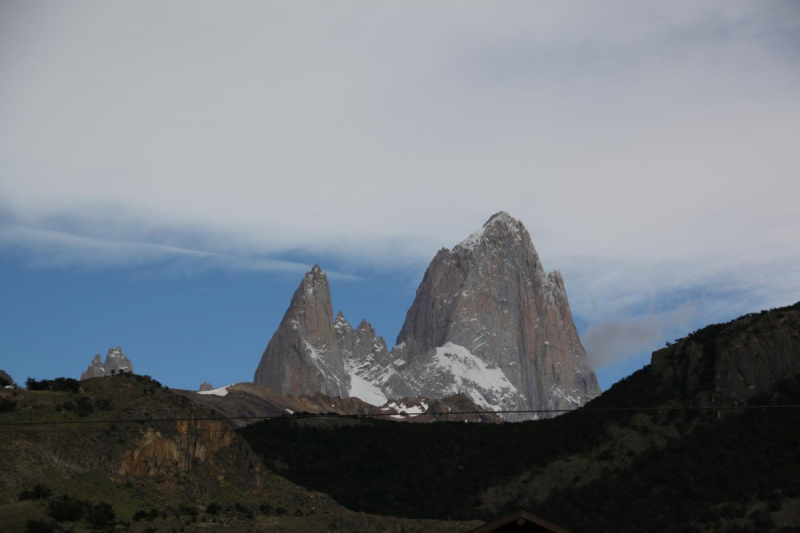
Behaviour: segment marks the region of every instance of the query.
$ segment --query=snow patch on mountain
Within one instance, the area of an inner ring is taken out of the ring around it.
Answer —
[[[515,405],[520,393],[508,379],[499,367],[491,366],[462,346],[449,342],[443,346],[436,349],[433,359],[433,372],[449,374],[452,378],[451,382],[444,394],[448,395],[466,392],[474,402],[483,407],[495,410],[505,410],[510,405]]]
[[[212,395],[217,396],[224,397],[228,395],[228,388],[231,385],[211,390],[203,391],[196,391],[195,394],[206,395]]]
[[[355,397],[360,399],[369,404],[379,407],[385,405],[388,399],[379,387],[354,373],[350,373],[351,383],[349,393],[350,397]]]
[[[401,402],[392,402],[387,405],[387,408],[395,409],[399,414],[391,415],[392,418],[397,418],[401,419],[408,416],[413,418],[428,411],[428,405],[424,400],[418,405],[407,406]]]

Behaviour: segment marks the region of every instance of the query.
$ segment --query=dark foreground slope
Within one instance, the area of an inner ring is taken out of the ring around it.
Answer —
[[[652,364],[633,374],[581,409],[547,421],[494,425],[451,423],[413,426],[366,420],[272,420],[239,430],[266,462],[295,483],[330,494],[342,505],[357,511],[428,518],[486,519],[521,506],[574,531],[738,531],[791,529],[800,523],[800,410],[793,408],[721,409],[738,405],[800,405],[800,386],[795,377],[800,367],[800,304],[705,328],[654,354]]]
[[[129,531],[404,531],[463,531],[473,524],[418,521],[357,514],[342,508],[328,496],[298,487],[268,469],[226,420],[208,420],[219,415],[168,390],[147,377],[126,374],[77,382],[71,379],[31,385],[38,390],[0,390],[0,531],[53,530],[83,531],[95,528]]]

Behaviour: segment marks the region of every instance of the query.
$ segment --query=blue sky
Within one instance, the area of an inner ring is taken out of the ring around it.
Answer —
[[[21,257],[10,256],[0,262],[4,297],[0,312],[0,350],[3,368],[20,382],[27,378],[78,377],[96,352],[104,356],[109,347],[121,345],[139,373],[152,375],[163,383],[176,388],[196,389],[204,380],[217,386],[250,380],[265,347],[279,323],[302,276],[296,273],[232,272],[207,269],[175,271],[165,264],[134,268],[46,268],[26,266]],[[595,370],[603,390],[649,362],[650,351],[711,321],[728,319],[760,308],[741,303],[741,295],[718,295],[713,299],[730,305],[704,314],[698,310],[704,297],[698,292],[676,298],[685,306],[697,305],[676,324],[658,322],[664,311],[652,307],[636,311],[633,317],[620,322],[620,329],[609,332],[613,339],[599,349],[624,351],[618,360],[612,357]],[[392,347],[425,269],[405,274],[367,273],[359,278],[336,278],[330,280],[334,311],[343,310],[349,321],[357,324],[365,317]],[[592,323],[584,316],[576,315],[576,323],[584,339]],[[667,298],[659,300],[665,310],[680,308]],[[775,305],[792,303],[791,298],[775,301]]]
[[[354,323],[366,316],[391,346],[427,264],[439,248],[455,245],[501,209],[525,223],[547,270],[562,270],[576,321],[604,388],[648,361],[651,350],[706,323],[800,300],[800,179],[800,37],[800,6],[794,1],[560,2],[316,2],[132,2],[35,2],[7,0],[0,5],[0,364],[16,378],[79,375],[94,354],[120,344],[139,370],[179,388],[249,379],[302,274],[316,262],[330,274],[334,302]]]
[[[220,386],[239,381],[251,381],[262,352],[281,319],[301,276],[290,274],[199,272],[191,274],[153,273],[151,269],[47,270],[26,268],[15,261],[4,260],[0,266],[5,298],[2,308],[0,346],[4,368],[17,380],[24,381],[25,377],[48,378],[63,376],[78,377],[96,352],[105,357],[108,347],[120,345],[133,361],[137,372],[149,374],[173,387],[196,388],[204,380]],[[397,334],[413,292],[398,288],[390,282],[373,279],[369,281],[334,281],[335,304],[354,320],[369,316],[382,332]]]

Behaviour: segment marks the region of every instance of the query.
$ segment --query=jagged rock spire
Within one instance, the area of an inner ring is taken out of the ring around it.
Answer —
[[[264,352],[254,376],[255,383],[263,384],[285,395],[313,394],[319,392],[333,396],[349,397],[349,379],[337,344],[329,286],[327,276],[317,264],[305,275],[295,293],[278,329],[273,336]]]

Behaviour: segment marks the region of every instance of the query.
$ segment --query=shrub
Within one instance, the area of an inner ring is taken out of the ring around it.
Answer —
[[[0,377],[0,387],[12,386],[13,384],[12,382],[7,379],[3,377]]]
[[[6,398],[2,398],[0,401],[0,413],[5,412],[11,411],[13,409],[17,407],[17,402],[13,400]]]
[[[182,504],[179,508],[180,515],[197,516],[199,513],[198,509],[194,506],[186,504]]]
[[[158,519],[162,514],[156,509],[152,508],[148,511],[141,510],[136,512],[133,516],[133,521],[152,521]]]
[[[253,511],[247,507],[237,502],[234,505],[235,510],[244,517],[248,519],[253,519],[254,515]]]
[[[25,523],[25,533],[52,533],[56,531],[56,525],[50,522],[43,520],[27,520]]]
[[[217,515],[219,514],[221,510],[221,506],[217,503],[216,502],[212,502],[206,506],[206,513],[213,515]]]
[[[34,391],[52,391],[77,393],[80,389],[80,382],[76,379],[59,377],[54,380],[42,380],[38,381],[29,377],[26,381],[26,389]]]
[[[262,514],[269,515],[273,515],[282,516],[290,514],[289,510],[279,505],[274,507],[272,504],[265,502],[260,505],[259,510]]]
[[[97,399],[99,400],[95,400],[95,406],[99,409],[105,411],[109,411],[112,407],[112,401],[109,399]]]
[[[81,417],[87,416],[93,412],[94,408],[94,401],[91,397],[83,396],[77,400],[76,405],[76,414]]]
[[[48,503],[48,514],[56,520],[63,521],[76,521],[81,519],[89,506],[88,502],[64,495],[55,498]]]
[[[30,489],[22,491],[18,494],[18,498],[20,501],[27,500],[39,500],[47,498],[52,495],[52,491],[46,486],[44,484],[38,483]]]
[[[91,507],[85,514],[85,519],[95,528],[99,528],[108,526],[114,523],[116,519],[115,513],[111,505],[107,503],[101,502]]]

